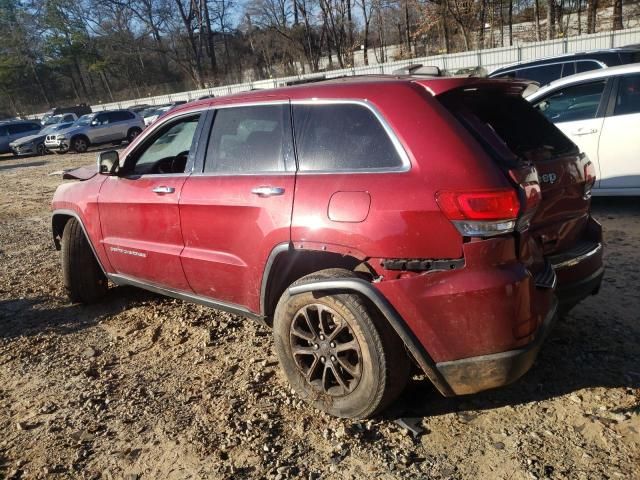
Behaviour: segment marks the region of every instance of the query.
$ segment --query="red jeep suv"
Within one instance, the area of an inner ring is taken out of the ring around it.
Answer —
[[[528,84],[511,81],[462,78],[362,77],[250,93],[190,103],[169,111],[122,152],[101,152],[97,171],[59,187],[53,199],[53,236],[62,253],[63,279],[72,302],[96,302],[105,294],[108,280],[117,285],[130,285],[255,319],[273,327],[275,348],[285,374],[298,394],[319,409],[343,417],[369,417],[384,409],[402,392],[414,362],[444,396],[467,394],[511,383],[529,370],[559,308],[566,309],[599,289],[603,271],[601,227],[590,215],[590,196],[595,177],[592,164],[566,137],[519,95]]]

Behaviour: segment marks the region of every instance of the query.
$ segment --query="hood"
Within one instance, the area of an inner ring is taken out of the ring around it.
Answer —
[[[84,127],[80,126],[72,126],[61,130],[49,133],[49,135],[59,135],[63,134],[65,135],[79,133],[84,130]]]
[[[31,135],[24,137],[22,137],[12,142],[11,141],[11,145],[15,145],[15,146],[27,144],[33,142],[37,142],[43,140],[44,140],[45,135],[37,134],[33,134],[35,135]]]
[[[89,166],[81,167],[74,169],[68,170],[64,170],[62,173],[63,179],[71,179],[83,181],[94,177],[97,173],[97,165],[91,165]]]

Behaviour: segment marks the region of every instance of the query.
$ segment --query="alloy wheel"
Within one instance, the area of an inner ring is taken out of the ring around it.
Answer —
[[[319,304],[311,304],[303,307],[295,315],[290,327],[290,339],[291,351],[298,369],[312,388],[320,393],[336,397],[344,396],[350,393],[357,387],[362,375],[362,355],[359,343],[347,321],[333,309],[325,305]]]

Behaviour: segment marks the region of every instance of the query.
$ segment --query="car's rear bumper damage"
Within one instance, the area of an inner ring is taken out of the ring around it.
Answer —
[[[556,317],[557,301],[553,305],[539,329],[534,340],[523,348],[488,355],[484,355],[457,360],[437,363],[436,367],[456,395],[470,394],[510,384],[525,374],[532,366],[544,341],[548,334]]]

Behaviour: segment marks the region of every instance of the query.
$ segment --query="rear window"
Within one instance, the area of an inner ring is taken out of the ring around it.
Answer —
[[[516,94],[507,94],[500,90],[484,89],[467,89],[448,92],[438,97],[443,105],[473,134],[494,158],[505,161],[516,161],[515,156],[533,161],[542,160],[550,157],[575,151],[577,147],[556,127],[523,98]]]

